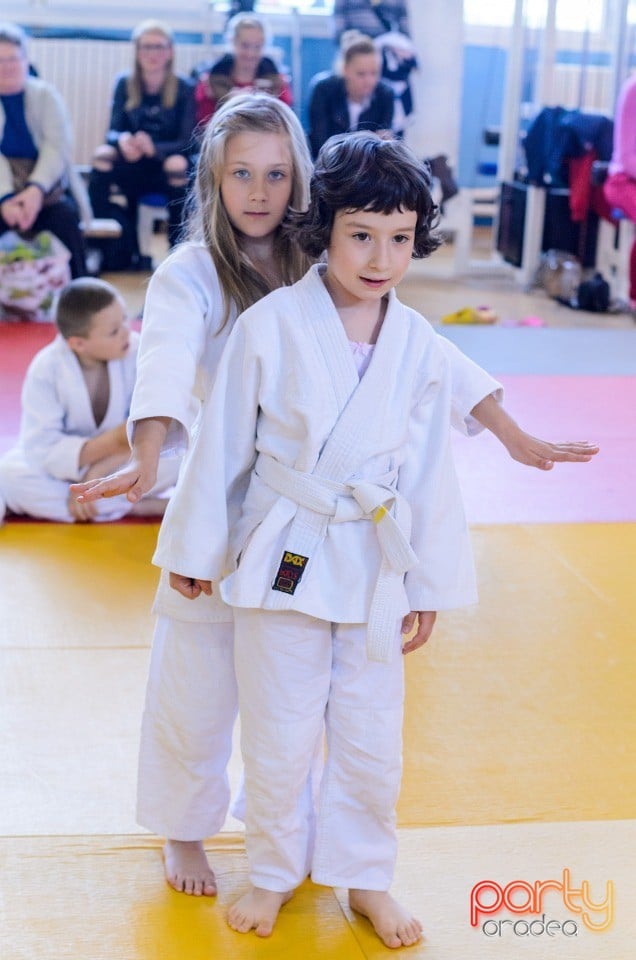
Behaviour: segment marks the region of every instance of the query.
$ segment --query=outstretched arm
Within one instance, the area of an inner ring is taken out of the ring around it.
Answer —
[[[472,416],[499,439],[513,459],[523,464],[546,471],[552,469],[557,462],[589,462],[599,451],[598,445],[584,441],[555,443],[536,438],[523,431],[492,394],[479,402],[471,411]]]
[[[160,454],[171,418],[157,417],[142,420],[136,423],[131,455],[127,463],[109,476],[71,485],[71,494],[81,503],[88,503],[103,497],[112,497],[125,493],[129,502],[136,503],[155,485]]]

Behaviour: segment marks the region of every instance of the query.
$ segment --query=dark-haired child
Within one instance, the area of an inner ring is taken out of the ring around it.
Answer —
[[[438,245],[432,230],[436,217],[427,170],[402,143],[358,133],[331,139],[322,149],[313,175],[310,210],[290,227],[298,245],[312,257],[326,248],[328,262],[314,266],[297,284],[271,293],[241,315],[230,334],[198,431],[161,530],[155,563],[172,571],[171,582],[186,598],[211,592],[211,581],[221,581],[220,594],[234,609],[236,667],[239,690],[246,789],[246,841],[252,889],[230,909],[229,924],[238,931],[269,935],[279,910],[310,871],[314,882],[349,888],[351,906],[368,917],[386,946],[410,945],[420,939],[421,925],[389,895],[396,855],[395,807],[400,783],[404,653],[427,641],[438,610],[474,602],[476,596],[469,538],[449,447],[451,387],[448,357],[428,322],[398,301],[394,290],[413,256],[424,257]],[[325,722],[329,748],[314,834],[311,798],[306,788],[313,752]],[[403,645],[402,633],[417,627],[413,638]]]
[[[97,477],[120,467],[130,456],[125,427],[135,380],[138,337],[129,330],[123,302],[114,287],[94,278],[72,280],[61,292],[56,308],[57,338],[34,357],[27,371],[22,392],[22,412],[18,444],[0,459],[0,519],[7,508],[13,513],[62,522],[115,520],[129,513],[164,513],[166,500],[155,495],[174,485],[178,471],[178,460],[165,460],[156,486],[147,499],[134,506],[123,496],[91,503],[78,503],[69,493],[70,482]]]

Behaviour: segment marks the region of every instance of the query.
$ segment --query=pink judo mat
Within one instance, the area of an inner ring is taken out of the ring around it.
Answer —
[[[556,464],[552,471],[544,472],[515,463],[496,439],[489,434],[470,439],[454,434],[453,445],[469,522],[481,524],[568,522],[636,522],[636,376],[563,376],[517,375],[499,377],[505,388],[505,407],[526,431],[540,438],[553,441],[587,440],[599,443],[601,450],[591,462],[583,464]]]
[[[530,434],[552,440],[590,440],[599,443],[602,451],[588,464],[558,464],[548,474],[513,462],[498,441],[486,433],[470,440],[454,433],[453,444],[469,521],[477,524],[551,522],[636,522],[636,376],[540,375],[500,375],[506,391],[506,408]],[[0,323],[0,454],[15,442],[19,425],[20,391],[25,370],[33,354],[55,336],[53,324]]]

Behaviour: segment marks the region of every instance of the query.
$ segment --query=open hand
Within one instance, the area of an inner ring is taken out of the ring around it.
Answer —
[[[74,520],[82,523],[91,522],[96,518],[97,509],[94,503],[81,503],[76,500],[71,491],[67,503],[69,511]]]
[[[417,649],[425,644],[428,640],[432,632],[436,619],[437,613],[434,611],[412,611],[404,617],[402,623],[402,632],[405,636],[411,633],[417,622],[417,630],[414,636],[402,646],[402,653],[407,654]]]
[[[157,469],[139,462],[136,458],[131,458],[127,464],[108,476],[71,485],[71,493],[79,503],[88,503],[103,497],[110,498],[124,493],[131,503],[137,503],[142,496],[149,492],[156,483]]]
[[[538,439],[520,430],[510,441],[505,444],[511,457],[522,464],[533,466],[544,471],[552,469],[557,462],[588,462],[598,453],[599,449],[598,445],[587,442],[572,442],[554,443]]]

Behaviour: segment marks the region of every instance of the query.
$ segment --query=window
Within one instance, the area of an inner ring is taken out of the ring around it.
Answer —
[[[556,17],[556,25],[558,30],[599,32],[603,27],[604,4],[598,0],[557,0]],[[513,0],[489,0],[488,5],[481,0],[464,0],[464,20],[466,24],[500,26],[512,26],[515,6]],[[524,19],[528,26],[539,27],[545,24],[547,0],[524,0]]]
[[[276,13],[288,13],[291,8],[297,8],[300,13],[326,13],[331,14],[333,11],[333,0],[257,0],[255,12],[259,14]]]

